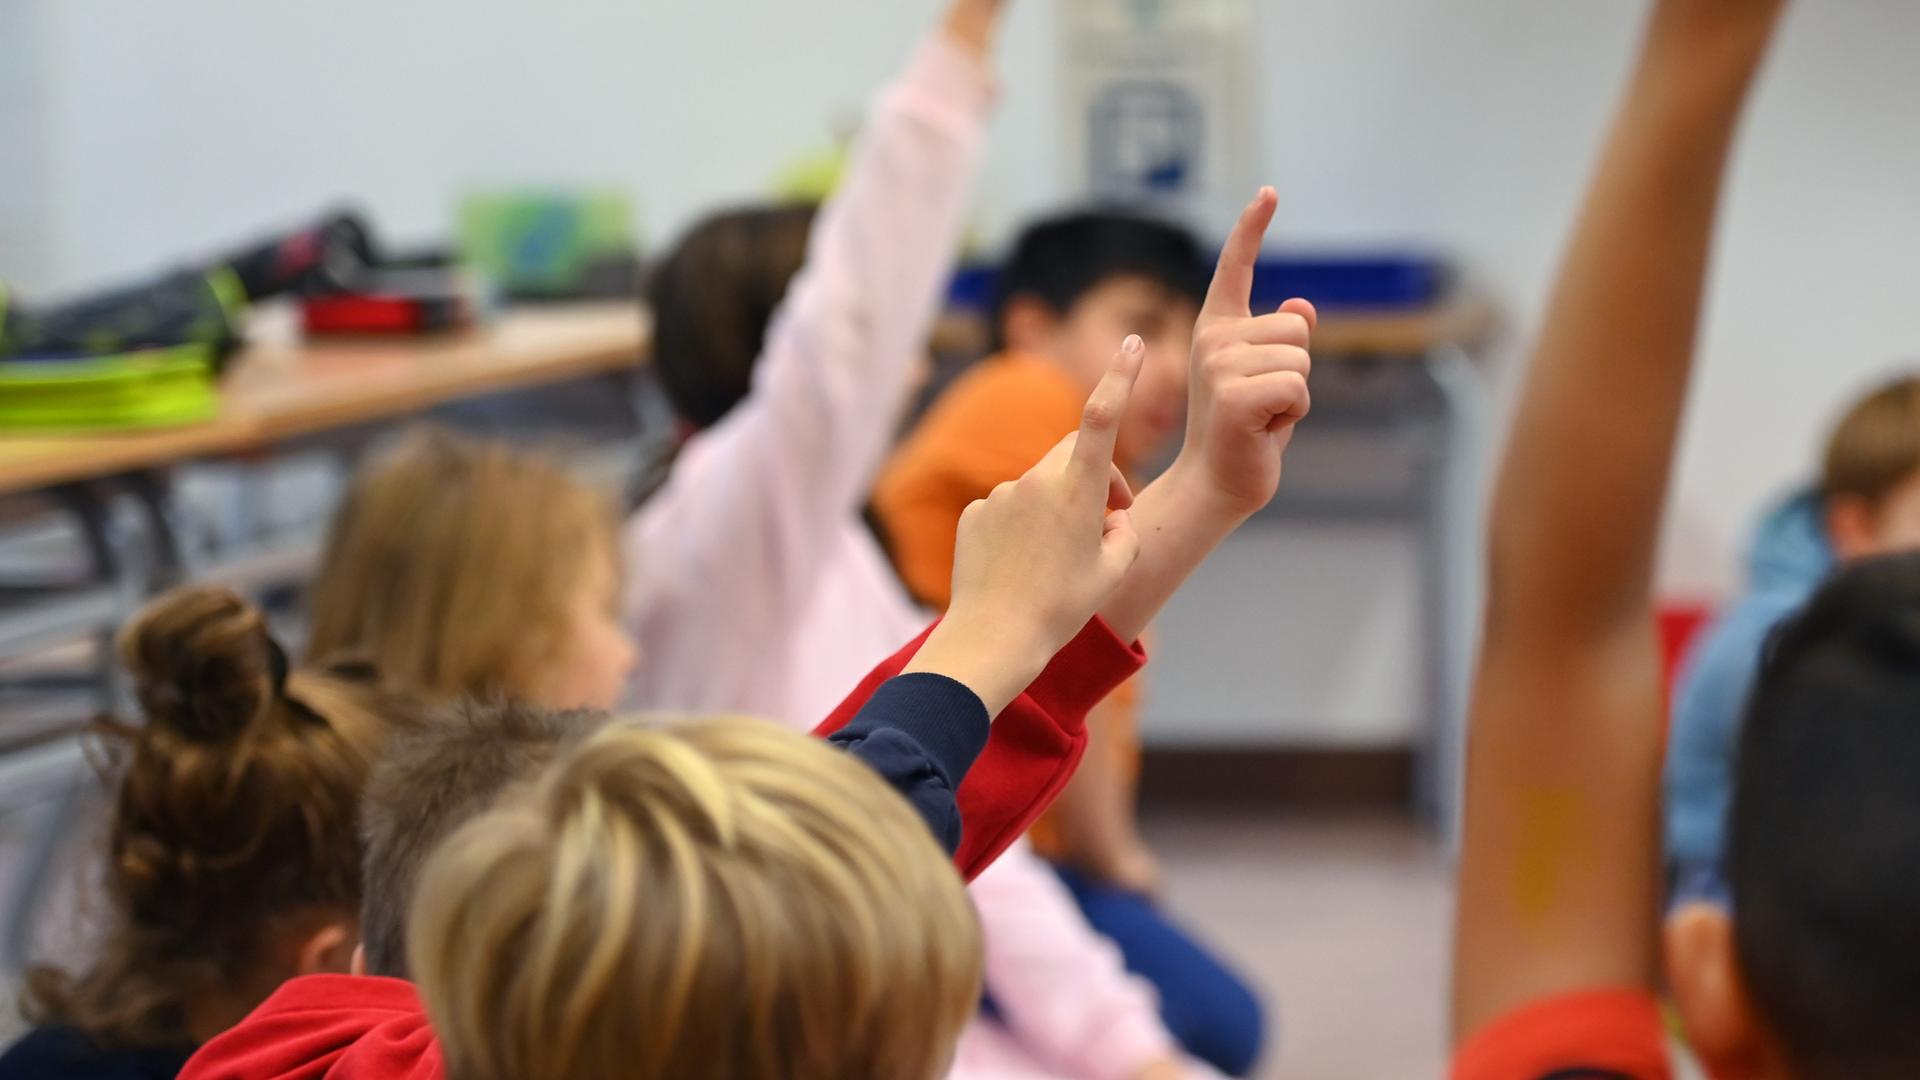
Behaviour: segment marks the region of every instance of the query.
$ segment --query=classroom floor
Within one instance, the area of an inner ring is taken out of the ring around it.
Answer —
[[[1360,1080],[1401,1080],[1442,1075],[1445,1058],[1445,984],[1452,903],[1449,866],[1435,841],[1403,819],[1387,814],[1312,817],[1295,812],[1207,814],[1151,811],[1144,820],[1149,839],[1162,858],[1169,886],[1168,905],[1228,956],[1264,991],[1277,1022],[1276,1037],[1257,1075],[1262,1078]]]

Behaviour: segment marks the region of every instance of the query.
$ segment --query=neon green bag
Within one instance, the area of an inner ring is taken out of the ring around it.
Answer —
[[[186,424],[212,419],[218,412],[219,399],[215,380],[213,350],[202,345],[187,345],[101,357],[0,361],[0,430],[41,430],[136,429]]]

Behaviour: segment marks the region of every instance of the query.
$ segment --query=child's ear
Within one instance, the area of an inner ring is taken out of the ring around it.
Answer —
[[[1877,521],[1873,508],[1865,498],[1849,495],[1829,497],[1825,512],[1825,524],[1829,542],[1840,562],[1850,562],[1875,554],[1879,549]]]
[[[1031,352],[1045,351],[1059,325],[1059,316],[1052,307],[1038,297],[1024,294],[1011,297],[1002,308],[999,328],[1002,339],[1009,350]]]
[[[1670,913],[1664,927],[1665,967],[1689,1045],[1709,1074],[1716,1077],[1770,1077],[1781,1062],[1774,1041],[1755,1010],[1739,967],[1733,919],[1725,909],[1713,903],[1691,902]]]
[[[359,952],[357,925],[348,920],[322,922],[298,943],[295,957],[296,975],[350,973]]]

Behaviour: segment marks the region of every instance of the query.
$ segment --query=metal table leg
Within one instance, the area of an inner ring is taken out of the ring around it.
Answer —
[[[1422,530],[1423,632],[1425,640],[1429,722],[1419,749],[1417,787],[1420,810],[1439,828],[1448,850],[1454,850],[1459,834],[1470,674],[1478,639],[1482,572],[1479,560],[1488,408],[1481,374],[1462,349],[1448,345],[1429,354],[1426,369],[1438,391],[1444,418],[1434,457]]]
[[[16,811],[21,803],[42,802],[52,795],[50,816],[36,831],[25,853],[21,873],[7,905],[4,938],[0,938],[0,973],[11,975],[23,971],[30,959],[32,940],[41,904],[54,879],[63,845],[75,826],[83,817],[93,779],[78,738],[73,738],[17,752],[0,761],[0,791],[6,792],[7,809]]]
[[[16,751],[0,759],[0,809],[18,812],[22,807],[50,803],[50,814],[30,838],[19,875],[7,900],[4,928],[0,933],[0,972],[17,973],[27,964],[38,914],[51,887],[65,841],[83,815],[94,781],[78,735]],[[56,499],[76,517],[96,580],[115,591],[112,616],[91,631],[98,647],[95,681],[98,712],[118,712],[126,703],[126,692],[120,677],[114,649],[116,630],[137,601],[139,584],[129,570],[131,545],[100,492],[89,485],[57,491]]]

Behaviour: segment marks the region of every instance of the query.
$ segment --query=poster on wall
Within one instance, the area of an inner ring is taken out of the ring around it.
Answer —
[[[1210,228],[1230,221],[1257,182],[1257,138],[1250,83],[1254,26],[1252,0],[1060,0],[1057,10],[1060,23],[1064,175],[1083,194],[1099,201],[1148,206]]]

